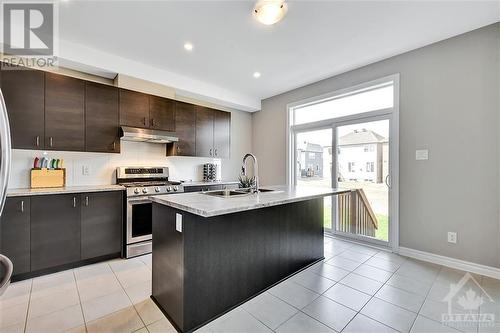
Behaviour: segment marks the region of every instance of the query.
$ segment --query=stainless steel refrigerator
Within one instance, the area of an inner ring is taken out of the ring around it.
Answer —
[[[0,160],[0,217],[2,214],[6,199],[11,162],[11,147],[10,128],[6,106],[1,89],[0,91],[0,147],[1,151]],[[0,253],[0,296],[5,292],[9,285],[13,270],[13,264],[8,258]],[[0,218],[0,224],[2,223]]]

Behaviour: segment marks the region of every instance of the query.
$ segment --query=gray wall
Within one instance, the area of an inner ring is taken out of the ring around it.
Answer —
[[[499,141],[500,119],[500,87],[499,83],[500,63],[500,23],[493,25],[382,61],[264,100],[261,111],[253,114],[253,150],[259,159],[259,170],[262,184],[284,184],[286,165],[286,104],[400,72],[400,246],[411,248],[491,266],[500,267],[500,212],[499,208],[500,168],[500,146]],[[415,149],[428,148],[430,159],[426,161],[415,161]],[[447,231],[458,232],[458,244],[447,244]]]

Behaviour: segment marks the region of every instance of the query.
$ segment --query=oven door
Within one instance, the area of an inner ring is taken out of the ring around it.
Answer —
[[[141,197],[137,198],[131,198],[127,199],[127,226],[126,230],[127,238],[127,244],[135,243],[150,240],[152,239],[152,201],[147,197]]]

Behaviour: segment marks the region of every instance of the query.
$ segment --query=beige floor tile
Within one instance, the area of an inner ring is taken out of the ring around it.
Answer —
[[[25,323],[23,322],[21,323],[20,323],[6,327],[0,327],[0,332],[5,333],[24,333],[25,325]]]
[[[80,326],[84,324],[83,318],[80,305],[75,305],[59,311],[54,312],[34,318],[30,318],[27,323],[26,333],[53,333],[64,332]]]
[[[177,332],[170,322],[166,319],[164,318],[152,324],[147,326],[149,333],[175,333]]]
[[[143,266],[132,269],[115,272],[118,279],[123,288],[128,288],[138,283],[150,281],[152,278],[152,273],[150,269],[144,264],[141,265]]]
[[[55,292],[50,295],[45,296],[36,298],[30,301],[29,311],[28,314],[28,318],[36,317],[53,312],[75,305],[79,304],[79,298],[78,293],[76,289],[72,289],[67,291],[61,291]]]
[[[136,331],[144,327],[144,325],[133,307],[130,307],[101,318],[91,322],[87,323],[87,333],[128,333]]]
[[[77,280],[78,291],[82,302],[84,302],[116,292],[122,290],[121,286],[113,273],[106,275],[99,275],[89,278],[81,280]]]
[[[21,305],[25,304],[29,301],[29,297],[31,290],[32,280],[30,279],[28,280],[19,282],[11,283],[8,288],[2,296],[0,296],[0,311],[9,307],[17,305]]]
[[[28,308],[28,303],[25,304],[17,305],[0,310],[0,332],[4,327],[8,327],[17,324],[25,322]]]
[[[151,299],[148,299],[141,302],[134,305],[134,306],[139,314],[140,317],[145,324],[148,325],[157,321],[165,317],[158,307],[157,306]]]
[[[136,284],[129,287],[125,289],[125,291],[131,300],[133,304],[139,303],[145,300],[150,299],[152,287],[152,281],[148,280],[148,281]]]
[[[31,300],[41,297],[49,296],[57,292],[65,291],[69,291],[76,290],[76,284],[73,272],[73,270],[66,271],[40,277],[33,279],[33,282],[31,296]]]
[[[86,333],[86,327],[85,325],[81,325],[81,326],[76,327],[66,331],[63,333]]]
[[[111,268],[107,262],[103,262],[105,263],[100,263],[81,267],[74,270],[75,277],[77,282],[86,280],[87,279],[92,279],[98,277],[103,277],[108,276],[114,274]]]
[[[117,311],[127,308],[132,308],[133,310],[132,304],[124,291],[120,289],[120,291],[107,295],[84,302],[82,304],[83,311],[86,322],[90,322],[110,314]]]

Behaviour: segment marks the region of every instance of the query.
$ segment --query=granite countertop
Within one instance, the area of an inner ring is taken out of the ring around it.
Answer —
[[[174,195],[160,195],[151,197],[152,201],[204,217],[209,217],[227,214],[272,206],[296,202],[338,194],[347,193],[351,191],[347,189],[319,188],[302,188],[281,186],[281,187],[272,186],[264,188],[276,190],[273,192],[267,192],[256,194],[250,194],[226,198],[212,196],[198,192],[196,193],[182,193]]]
[[[236,181],[211,181],[213,182],[205,181],[181,181],[183,186],[185,187],[194,186],[200,186],[209,185],[207,186],[214,185],[218,185],[235,184],[239,184],[239,181],[235,180]]]
[[[87,186],[72,186],[56,188],[38,188],[34,189],[28,188],[15,188],[7,190],[7,197],[25,196],[44,195],[56,194],[73,193],[95,192],[116,191],[125,190],[125,187],[118,185],[91,185]]]

